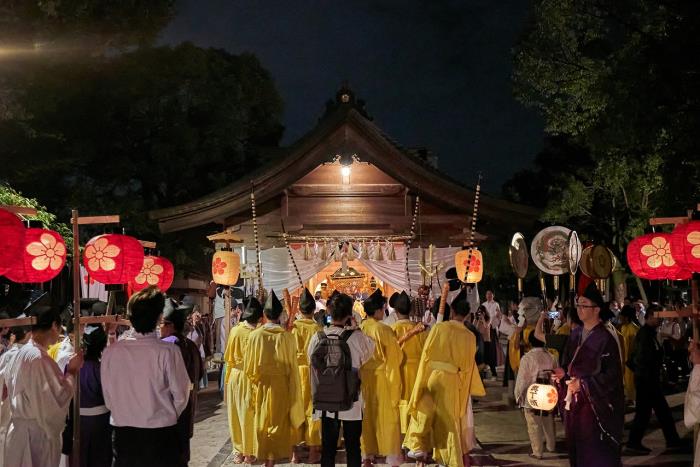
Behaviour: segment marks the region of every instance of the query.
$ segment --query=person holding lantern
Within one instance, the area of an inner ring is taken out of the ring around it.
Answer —
[[[415,381],[422,352],[427,336],[426,332],[421,331],[416,334],[409,337],[403,342],[400,345],[403,356],[400,366],[402,392],[399,407],[401,427],[401,433],[405,434],[407,432],[410,415],[409,416],[408,405]],[[416,327],[421,326],[417,329],[423,329],[426,327],[421,324],[411,321],[409,317],[412,308],[410,297],[403,291],[396,301],[394,306],[398,319],[391,327],[395,334],[397,339],[401,340],[406,335],[417,331]]]
[[[621,448],[624,419],[624,397],[621,361],[617,343],[600,318],[601,310],[604,306],[604,299],[595,284],[591,282],[576,303],[577,313],[584,326],[572,330],[561,358],[562,367],[555,369],[553,377],[560,387],[560,392],[565,395],[565,423],[570,465],[574,466],[619,467],[621,463]]]
[[[309,457],[307,462],[311,464],[318,463],[321,457],[320,446],[321,448],[320,419],[313,420],[313,407],[309,363],[307,351],[312,337],[323,328],[312,318],[316,308],[316,301],[308,289],[304,288],[299,301],[299,307],[302,317],[295,320],[291,331],[295,338],[297,346],[297,361],[301,387],[301,395],[305,409],[306,421],[301,430],[301,439],[309,448]],[[298,461],[295,453],[292,460],[293,464]]]
[[[53,359],[47,355],[47,347],[59,340],[61,320],[58,310],[52,307],[46,307],[36,313],[37,321],[32,327],[32,339],[21,348],[4,378],[11,407],[11,417],[5,445],[11,447],[4,452],[4,465],[9,466],[38,467],[55,467],[59,465],[62,443],[61,435],[65,426],[66,417],[74,392],[75,376],[83,364],[82,354],[74,354],[69,360],[64,374]]]
[[[244,358],[244,370],[252,385],[250,401],[254,404],[254,422],[256,441],[254,455],[268,466],[273,466],[276,459],[286,458],[297,441],[297,430],[305,421],[304,409],[297,365],[297,351],[295,338],[280,325],[280,317],[284,308],[274,292],[270,290],[263,312],[267,320],[265,324],[250,333],[247,349]]]
[[[544,342],[538,339],[534,332],[529,334],[528,341],[532,349],[524,355],[520,362],[520,367],[517,375],[514,392],[516,403],[522,408],[531,444],[532,452],[529,456],[541,460],[543,452],[543,445],[546,441],[547,451],[554,452],[556,447],[554,424],[554,418],[552,412],[545,411],[531,405],[527,397],[528,388],[533,384],[538,382],[538,376],[552,371],[557,365],[555,359],[544,347]]]
[[[240,320],[239,324],[231,330],[224,355],[224,360],[227,364],[224,382],[226,390],[225,394],[229,427],[233,450],[233,458],[235,463],[251,463],[256,460],[252,457],[255,451],[255,412],[250,399],[252,391],[251,383],[243,370],[244,358],[247,351],[248,342],[251,332],[255,330],[263,316],[263,305],[252,295],[248,299]]]

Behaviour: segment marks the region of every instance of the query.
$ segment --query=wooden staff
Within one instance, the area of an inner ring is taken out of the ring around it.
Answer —
[[[423,322],[420,322],[400,338],[398,339],[397,343],[401,346],[412,337],[422,332],[427,328]]]
[[[300,287],[303,288],[304,286],[302,278],[298,269],[298,267],[292,253],[292,251],[287,239],[287,236],[283,221],[281,221],[282,230],[283,234],[283,239],[289,255],[292,264],[298,279]]]
[[[465,285],[468,283],[468,276],[470,269],[473,254],[474,242],[476,226],[477,217],[478,213],[478,208],[480,193],[480,185],[482,177],[481,173],[479,173],[476,187],[475,192],[475,197],[473,206],[473,210],[470,234],[468,245],[469,250],[468,251],[467,263],[464,277],[463,281]]]
[[[73,248],[72,256],[73,278],[73,307],[74,329],[74,348],[76,352],[80,352],[81,339],[80,312],[80,265],[79,234],[79,214],[77,209],[72,209],[72,218]],[[75,373],[75,382],[73,404],[73,434],[72,453],[73,467],[80,467],[80,461],[80,370]]]
[[[449,291],[449,284],[447,281],[442,287],[438,312],[437,318],[437,322],[443,322],[446,305],[446,302]]]
[[[256,212],[256,206],[254,192],[254,184],[251,179],[251,195],[250,193],[252,216],[253,226],[255,247],[256,253],[256,265],[257,273],[258,289],[257,294],[260,301],[264,301],[264,292],[262,278],[262,273],[260,255],[260,249],[259,244],[257,223]]]
[[[416,224],[420,201],[419,195],[416,196],[413,215],[411,228],[410,232],[410,236],[407,241],[407,244],[405,254],[405,270],[407,281],[408,287],[408,291],[409,297],[411,294],[411,284],[409,268],[409,253],[411,246],[412,240],[414,237]]]
[[[285,308],[288,316],[287,325],[287,329],[290,330],[292,329],[294,317],[297,314],[293,312],[292,304],[292,300],[291,295],[287,287],[283,290],[283,294],[285,302]]]

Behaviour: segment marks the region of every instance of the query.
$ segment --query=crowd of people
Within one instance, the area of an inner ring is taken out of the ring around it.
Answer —
[[[271,290],[263,304],[252,296],[244,300],[227,335],[220,321],[207,322],[190,304],[177,302],[152,286],[132,295],[127,306],[131,329],[122,330],[113,325],[87,325],[82,331],[81,351],[74,350],[74,335],[62,326],[59,311],[49,305],[35,310],[35,325],[9,329],[0,359],[0,386],[3,390],[0,419],[0,466],[57,466],[70,460],[72,449],[72,404],[76,375],[80,374],[80,461],[83,466],[188,466],[198,388],[207,386],[205,361],[212,352],[208,342],[217,339],[224,358],[221,379],[235,464],[261,462],[268,466],[284,459],[326,466],[335,465],[339,445],[344,445],[347,466],[368,466],[380,461],[395,467],[406,461],[454,466],[470,465],[469,453],[475,445],[472,399],[485,395],[484,379],[494,379],[503,364],[505,386],[513,379],[515,403],[522,409],[535,460],[556,449],[555,417],[563,420],[571,466],[620,466],[623,448],[641,454],[650,452],[642,442],[653,409],[670,449],[683,446],[664,395],[669,365],[679,376],[689,371],[687,350],[677,351],[686,330],[680,320],[663,321],[654,314],[662,307],[607,303],[592,283],[570,308],[529,296],[503,309],[489,290],[484,303],[472,309],[466,287],[449,303],[428,299],[427,311],[404,291],[385,298],[379,288],[359,304],[353,297],[334,291],[326,301],[304,289],[294,311]],[[533,383],[555,386],[560,397],[556,410],[545,411],[531,403],[527,392]],[[689,427],[700,419],[700,374],[693,369],[686,398],[685,415]],[[627,441],[623,439],[625,406],[634,406],[635,415]],[[700,363],[700,351],[691,343],[690,364]]]

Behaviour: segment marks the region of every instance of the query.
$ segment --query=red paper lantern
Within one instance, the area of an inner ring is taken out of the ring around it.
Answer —
[[[640,236],[632,240],[628,246],[627,251],[628,262],[633,273],[641,278],[655,280],[669,279],[674,280],[689,279],[690,273],[679,264],[675,260],[672,254],[671,234],[663,233],[653,233]]]
[[[142,267],[139,273],[129,283],[132,291],[137,292],[149,286],[157,286],[160,290],[164,292],[168,290],[172,284],[174,277],[174,268],[171,262],[166,258],[155,256],[145,256],[143,262]]]
[[[0,275],[4,274],[15,266],[21,258],[21,252],[24,239],[24,233],[25,229],[19,218],[15,214],[0,208]]]
[[[673,231],[671,235],[671,245],[673,258],[685,269],[691,272],[700,272],[700,221],[692,221],[688,223],[678,225]]]
[[[12,269],[6,272],[6,277],[14,282],[25,283],[39,283],[49,281],[58,275],[66,263],[66,249],[65,242],[59,233],[50,230],[38,228],[29,228],[24,231],[21,252],[21,260],[16,263]]]
[[[93,238],[86,244],[83,254],[83,263],[88,275],[99,282],[106,284],[125,284],[136,277],[143,265],[144,257],[143,247],[137,239],[129,236],[117,234],[105,234]]]

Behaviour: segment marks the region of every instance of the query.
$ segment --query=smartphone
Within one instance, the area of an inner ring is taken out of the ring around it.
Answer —
[[[331,316],[329,315],[327,315],[324,320],[325,323],[328,327],[331,323]]]
[[[559,316],[559,312],[557,311],[549,311],[548,314],[550,319],[557,319]]]

